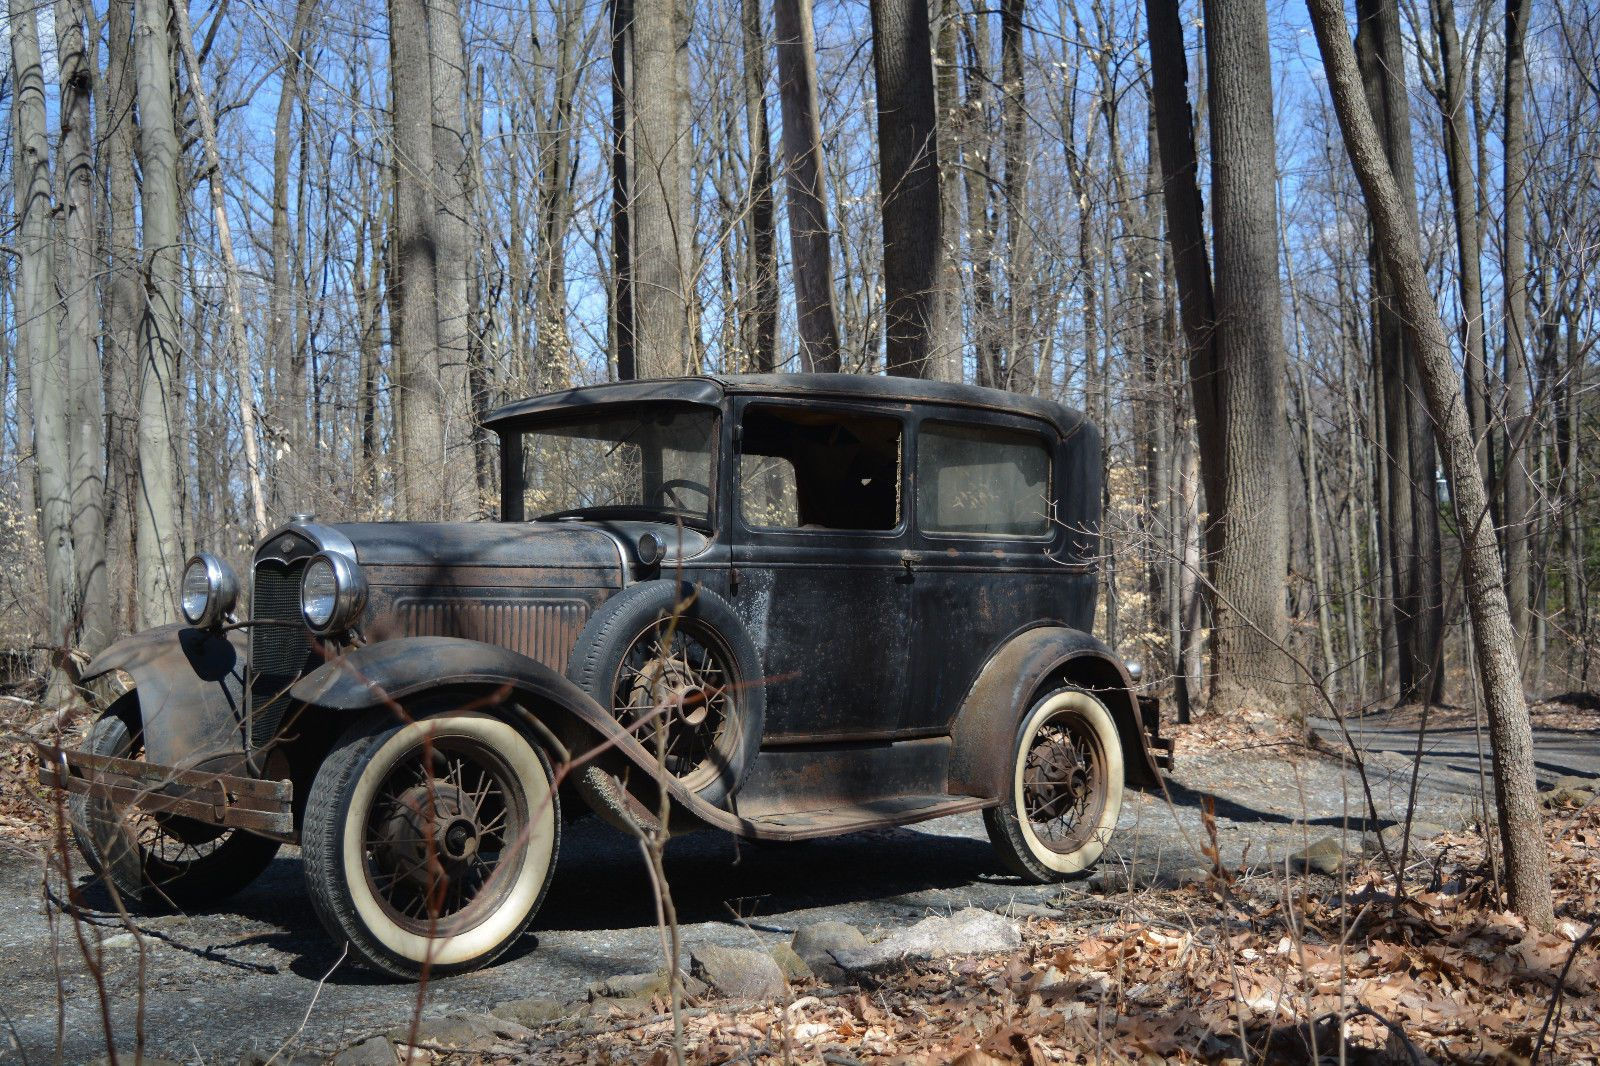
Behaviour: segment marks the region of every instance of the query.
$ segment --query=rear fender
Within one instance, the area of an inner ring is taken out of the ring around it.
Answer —
[[[202,767],[222,771],[242,765],[246,756],[244,682],[248,638],[240,629],[217,633],[175,624],[149,630],[118,641],[97,655],[86,667],[81,680],[87,681],[120,669],[132,677],[142,721],[145,758],[149,763],[185,769]]]
[[[997,799],[1010,775],[1009,762],[1022,717],[1043,692],[1066,683],[1091,691],[1104,702],[1116,725],[1122,745],[1127,783],[1144,787],[1155,787],[1161,779],[1145,737],[1132,680],[1110,648],[1087,632],[1063,627],[1038,627],[1015,636],[989,659],[965,698],[952,727],[951,793]]]

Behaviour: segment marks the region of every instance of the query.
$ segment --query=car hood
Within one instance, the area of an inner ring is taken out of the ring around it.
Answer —
[[[592,526],[571,524],[447,523],[390,522],[338,524],[334,528],[348,538],[363,568],[401,567],[416,571],[446,572],[463,568],[525,568],[590,571],[607,578],[599,583],[621,585],[626,548],[620,538]]]

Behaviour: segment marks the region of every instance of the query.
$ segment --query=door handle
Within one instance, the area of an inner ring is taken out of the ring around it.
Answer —
[[[915,568],[917,558],[915,554],[908,550],[900,552],[900,561],[907,575],[912,574]]]

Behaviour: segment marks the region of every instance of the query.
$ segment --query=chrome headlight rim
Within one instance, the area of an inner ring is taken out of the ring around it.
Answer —
[[[359,565],[347,555],[336,551],[323,551],[310,558],[302,574],[300,601],[303,621],[311,631],[321,637],[346,632],[353,626],[367,602],[367,583]],[[332,603],[326,619],[319,623],[313,616],[309,606],[306,586],[313,573],[319,565],[331,568],[333,583]]]
[[[179,608],[184,621],[191,627],[208,630],[217,628],[233,612],[238,602],[240,585],[236,574],[226,562],[210,552],[198,551],[185,564],[180,585]],[[203,582],[204,599],[192,603],[191,577],[198,572]]]

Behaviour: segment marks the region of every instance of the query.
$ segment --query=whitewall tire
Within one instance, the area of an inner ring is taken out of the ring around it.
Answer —
[[[1000,804],[984,811],[986,828],[999,857],[1009,869],[1033,882],[1060,880],[1085,872],[1098,861],[1115,829],[1120,812],[1124,785],[1124,758],[1116,725],[1103,703],[1091,693],[1072,687],[1051,691],[1036,702],[1023,719],[1015,739],[1004,798]]]
[[[394,977],[415,978],[425,970],[442,975],[486,965],[510,947],[527,928],[548,887],[559,844],[560,819],[550,766],[542,751],[512,724],[484,713],[418,710],[418,717],[408,722],[386,710],[358,722],[341,738],[318,771],[309,794],[302,841],[307,886],[317,913],[332,935],[346,943],[359,961]]]

